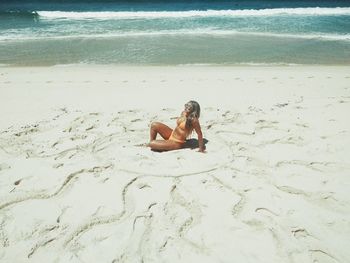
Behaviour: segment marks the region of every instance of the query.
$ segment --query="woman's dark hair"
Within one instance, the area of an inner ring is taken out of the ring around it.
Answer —
[[[186,128],[191,129],[192,127],[192,121],[196,118],[198,119],[200,116],[200,104],[199,106],[198,102],[192,100],[188,102],[187,102],[185,106],[190,106],[191,108],[190,112],[187,117],[186,120]]]

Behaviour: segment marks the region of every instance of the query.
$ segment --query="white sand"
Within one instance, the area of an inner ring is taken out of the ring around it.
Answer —
[[[246,263],[317,262],[350,262],[350,160],[350,67],[134,67],[68,66],[64,67],[24,68],[0,68],[0,262],[242,262]],[[134,145],[147,142],[150,121],[158,120],[174,127],[176,117],[182,110],[184,103],[191,99],[197,100],[202,106],[201,124],[204,136],[208,141],[206,155],[187,149],[164,153],[158,153]]]

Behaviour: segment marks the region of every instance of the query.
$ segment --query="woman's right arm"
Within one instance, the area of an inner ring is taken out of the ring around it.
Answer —
[[[193,126],[198,136],[199,152],[205,152],[203,140],[203,137],[199,121],[200,120],[197,119],[193,120]]]

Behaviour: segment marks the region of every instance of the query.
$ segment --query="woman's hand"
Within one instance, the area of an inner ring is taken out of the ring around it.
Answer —
[[[198,152],[205,153],[206,153],[205,149],[201,149],[201,147],[198,151]]]

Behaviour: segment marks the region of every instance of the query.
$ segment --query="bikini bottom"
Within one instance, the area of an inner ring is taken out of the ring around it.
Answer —
[[[168,140],[169,140],[179,143],[183,143],[181,144],[185,143],[185,140],[183,140],[179,139],[174,136],[173,135],[172,133]]]

